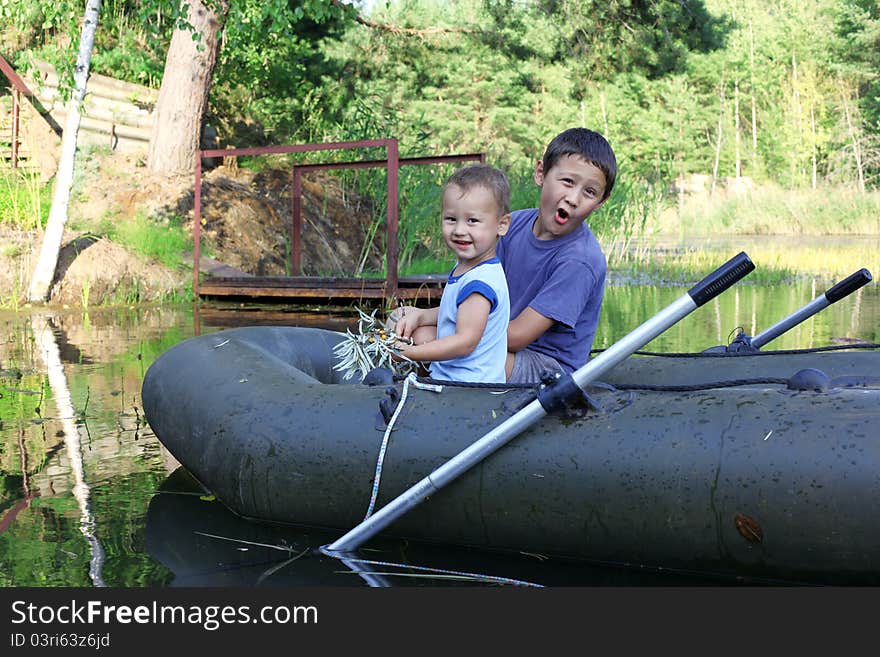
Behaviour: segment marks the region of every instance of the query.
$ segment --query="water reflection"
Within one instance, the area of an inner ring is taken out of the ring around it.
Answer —
[[[368,586],[374,576],[395,586],[502,585],[524,584],[563,585],[691,584],[696,581],[685,573],[669,574],[543,559],[539,555],[498,554],[382,539],[359,555],[372,563],[344,564],[316,550],[339,536],[316,529],[271,527],[245,522],[194,491],[183,492],[178,466],[144,423],[139,392],[145,370],[159,354],[183,339],[233,326],[263,324],[313,326],[342,330],[356,323],[354,312],[309,312],[303,309],[202,304],[195,306],[146,306],[95,311],[56,311],[50,317],[30,311],[0,313],[0,586],[292,586],[297,585]],[[693,351],[724,343],[739,325],[753,336],[810,301],[824,288],[807,285],[770,287],[736,286],[647,345],[653,351]],[[768,348],[804,348],[858,340],[880,342],[880,288],[874,283],[826,309],[774,340]],[[613,287],[608,288],[595,347],[606,347],[679,297],[681,288]]]
[[[149,504],[145,529],[146,547],[150,554],[174,574],[170,586],[200,586],[279,587],[302,586],[417,586],[480,585],[511,586],[691,584],[707,582],[684,574],[642,572],[523,554],[497,553],[389,539],[374,540],[356,558],[341,560],[324,555],[318,548],[338,538],[338,533],[318,528],[296,528],[248,522],[229,511],[199,486],[184,469],[180,467],[165,480]]]
[[[76,422],[68,384],[61,358],[61,353],[56,341],[52,314],[36,313],[31,318],[31,322],[37,354],[41,357],[46,369],[48,382],[62,428],[66,455],[69,463],[73,481],[72,493],[80,509],[80,530],[89,544],[90,554],[89,576],[94,585],[100,587],[105,586],[102,571],[105,555],[103,547],[95,534],[95,521],[90,502],[90,489],[84,478],[81,444],[81,432],[84,426]]]

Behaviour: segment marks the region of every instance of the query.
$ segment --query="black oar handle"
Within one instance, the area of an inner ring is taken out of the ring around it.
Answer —
[[[863,268],[857,271],[835,285],[824,293],[825,297],[830,304],[835,302],[850,294],[873,280],[869,269]]]
[[[698,308],[736,283],[756,267],[745,252],[741,252],[703,279],[687,292]]]

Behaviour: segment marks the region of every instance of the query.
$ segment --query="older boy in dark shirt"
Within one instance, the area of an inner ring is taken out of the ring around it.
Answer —
[[[506,368],[507,382],[536,382],[544,370],[574,371],[587,362],[595,334],[604,293],[606,260],[599,244],[585,222],[589,215],[601,206],[611,193],[617,173],[616,158],[608,142],[596,132],[582,128],[572,128],[561,133],[552,140],[536,166],[534,180],[541,189],[539,207],[513,212],[508,232],[498,243],[497,254],[504,267],[509,289],[512,319],[508,329],[508,355]]]

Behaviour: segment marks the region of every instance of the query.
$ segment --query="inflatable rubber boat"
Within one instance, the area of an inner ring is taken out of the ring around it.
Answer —
[[[875,344],[819,351],[685,354],[674,356],[632,355],[589,384],[577,400],[556,408],[386,528],[385,534],[440,543],[579,558],[596,562],[773,581],[880,584],[880,351]],[[144,412],[155,435],[185,468],[233,512],[254,521],[349,530],[534,401],[542,386],[427,385],[418,379],[380,380],[374,385],[346,381],[335,367],[334,349],[345,335],[316,328],[252,327],[226,330],[185,340],[162,353],[146,372],[142,390]]]

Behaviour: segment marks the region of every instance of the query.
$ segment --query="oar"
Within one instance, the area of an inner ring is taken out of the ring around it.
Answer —
[[[609,370],[693,311],[727,289],[754,269],[754,265],[745,253],[741,252],[701,281],[678,299],[570,375],[563,375],[554,383],[542,390],[536,399],[421,480],[334,542],[321,548],[326,553],[343,553],[353,551],[399,517],[463,473],[487,457],[550,412],[564,405],[565,401],[575,395],[580,395],[588,384]]]
[[[862,268],[836,284],[797,311],[750,339],[751,346],[755,349],[759,349],[764,345],[823,309],[843,298],[872,281],[872,276],[868,269]]]

